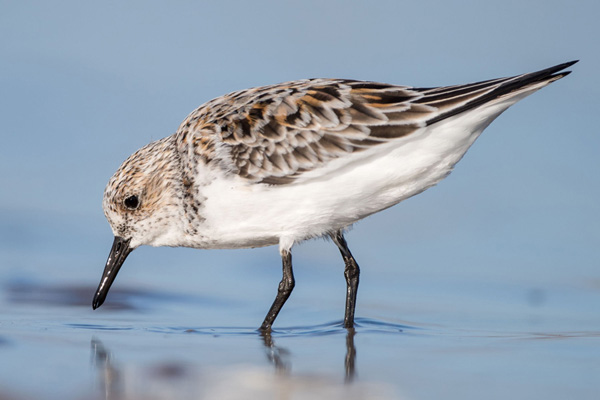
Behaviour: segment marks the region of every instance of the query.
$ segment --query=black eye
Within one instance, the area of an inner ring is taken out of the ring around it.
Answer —
[[[131,210],[138,208],[139,204],[139,200],[137,195],[133,195],[126,198],[125,197],[124,203],[125,207]]]

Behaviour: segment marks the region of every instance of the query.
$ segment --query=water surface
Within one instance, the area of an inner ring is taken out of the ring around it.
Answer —
[[[548,288],[531,288],[508,282],[469,280],[424,279],[409,275],[403,283],[378,281],[372,272],[362,281],[356,329],[347,330],[333,316],[342,312],[343,290],[318,291],[328,283],[318,279],[318,269],[298,274],[308,286],[291,297],[270,335],[261,334],[256,329],[276,290],[277,270],[273,269],[270,279],[274,285],[262,296],[255,296],[256,291],[198,294],[182,280],[179,290],[168,290],[159,280],[143,285],[132,285],[133,275],[117,282],[104,307],[92,312],[90,302],[96,285],[47,279],[5,277],[2,284],[0,335],[0,398],[17,399],[230,399],[260,398],[271,399],[413,399],[596,398],[600,387],[600,331],[597,313],[600,297],[598,283],[576,287],[558,284]],[[247,274],[249,286],[269,287],[261,274]],[[223,277],[211,276],[216,283],[233,273],[243,274],[244,267],[221,268]],[[413,301],[397,303],[399,287],[408,292],[400,297]],[[186,267],[177,268],[179,275],[186,276]]]

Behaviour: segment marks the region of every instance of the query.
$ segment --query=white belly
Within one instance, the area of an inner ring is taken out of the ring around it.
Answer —
[[[206,199],[202,215],[205,219],[199,239],[193,246],[203,248],[235,248],[273,245],[283,241],[289,244],[328,233],[347,226],[365,217],[389,207],[434,185],[447,176],[487,125],[516,100],[512,98],[510,102],[497,103],[479,111],[453,117],[414,133],[408,137],[377,146],[367,151],[336,160],[321,169],[305,173],[296,183],[280,185],[249,184],[241,179],[229,180],[217,180],[202,190]]]

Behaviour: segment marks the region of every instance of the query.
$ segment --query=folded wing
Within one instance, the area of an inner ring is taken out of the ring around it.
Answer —
[[[292,182],[304,173],[324,166],[330,161],[410,135],[419,129],[507,96],[515,95],[536,84],[546,84],[565,76],[570,72],[556,73],[575,63],[571,62],[529,74],[462,85],[432,88],[416,88],[372,82],[332,79],[315,79],[296,81],[235,92],[210,101],[191,113],[181,125],[177,133],[179,143],[191,144],[195,155],[207,163],[216,163],[227,171],[254,182],[273,184],[284,184]]]

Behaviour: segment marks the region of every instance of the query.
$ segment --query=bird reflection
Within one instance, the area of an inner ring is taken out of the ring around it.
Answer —
[[[265,331],[261,331],[260,334],[264,345],[266,349],[266,355],[268,360],[275,368],[278,373],[289,373],[291,368],[290,353],[287,349],[276,345],[274,341],[270,330]],[[356,376],[356,370],[355,366],[356,362],[356,349],[354,339],[356,332],[354,328],[347,328],[346,341],[345,339],[346,353],[344,362],[345,376],[345,382],[349,383],[353,382]]]
[[[260,336],[262,337],[263,343],[266,349],[266,354],[268,361],[274,365],[275,369],[278,373],[288,373],[290,370],[289,351],[286,349],[275,345],[270,331],[260,331]]]
[[[102,391],[105,399],[116,399],[120,398],[121,373],[112,364],[112,354],[106,349],[101,341],[95,337],[92,337],[91,342],[91,363],[98,373],[98,384]]]
[[[348,383],[352,382],[355,378],[356,374],[355,370],[356,350],[354,341],[354,337],[356,333],[354,328],[348,328],[346,338],[346,346],[345,369],[345,382]]]
[[[129,399],[131,394],[138,394],[137,389],[142,393],[148,389],[147,385],[138,389],[134,383],[140,380],[146,382],[152,382],[156,385],[162,384],[162,388],[173,395],[165,398],[174,398],[183,393],[196,393],[199,388],[197,370],[192,366],[183,364],[161,363],[139,369],[133,368],[124,369],[116,363],[112,352],[104,346],[101,340],[94,336],[91,340],[91,363],[97,374],[96,382],[105,400]],[[285,381],[290,378],[295,379],[291,373],[292,367],[292,352],[286,348],[276,345],[270,332],[260,332],[260,338],[266,351],[266,355],[269,362],[275,369],[275,381]],[[345,338],[344,381],[347,385],[356,379],[356,351],[354,340],[356,333],[351,327],[347,332]],[[125,393],[125,388],[131,389]],[[208,330],[214,334],[213,329]]]

